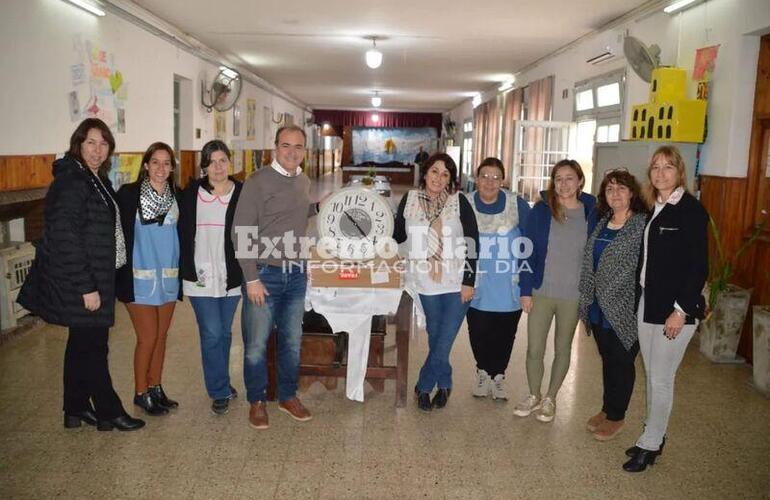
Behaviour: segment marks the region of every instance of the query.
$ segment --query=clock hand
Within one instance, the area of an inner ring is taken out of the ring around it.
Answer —
[[[358,224],[347,211],[343,211],[344,214],[350,221],[360,233],[362,236],[368,240],[368,237],[361,228]]]

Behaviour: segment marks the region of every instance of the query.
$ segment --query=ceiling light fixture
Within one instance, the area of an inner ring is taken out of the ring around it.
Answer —
[[[695,6],[703,0],[679,0],[672,3],[663,9],[664,13],[671,15],[686,9]]]
[[[234,79],[238,77],[239,76],[238,72],[235,71],[223,65],[222,64],[219,68],[219,69],[227,78]]]
[[[102,17],[106,15],[105,11],[102,10],[98,7],[92,3],[86,0],[66,0],[70,3],[92,14],[97,16]]]
[[[367,66],[370,68],[375,69],[379,67],[382,63],[383,55],[376,47],[376,37],[371,37],[373,46],[373,48],[367,51],[365,57]]]
[[[481,104],[482,97],[480,93],[476,92],[472,99],[472,104],[473,108],[475,108],[479,105]]]
[[[372,115],[371,113],[371,118],[372,122],[377,123],[379,122],[379,116],[377,113],[373,113]]]
[[[371,99],[371,103],[373,107],[378,107],[381,105],[382,101],[381,97],[379,97],[378,91],[374,91],[374,95]]]
[[[509,79],[501,83],[501,84],[498,89],[500,92],[508,90],[512,88],[515,82],[515,77],[513,77]]]

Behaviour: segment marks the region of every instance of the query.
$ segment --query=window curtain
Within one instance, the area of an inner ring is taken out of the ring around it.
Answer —
[[[511,177],[514,155],[515,142],[516,122],[520,119],[523,99],[523,88],[518,88],[502,95],[504,100],[502,118],[501,159],[505,168],[505,176],[507,183],[511,183]]]
[[[538,127],[532,127],[527,129],[523,142],[523,148],[526,153],[522,156],[521,171],[516,175],[520,178],[517,191],[530,201],[536,201],[540,198],[539,192],[547,187],[547,183],[541,179],[549,175],[552,164],[552,158],[546,158],[543,152],[546,146],[546,138],[545,129]],[[553,75],[530,83],[528,87],[527,120],[548,121],[552,116],[553,88]]]
[[[471,169],[472,174],[475,176],[475,170],[483,158],[484,150],[486,125],[488,112],[488,103],[483,103],[476,107],[473,112],[473,155]]]
[[[480,161],[488,157],[499,157],[500,134],[501,116],[502,108],[500,95],[488,102],[488,110],[485,134],[485,141],[483,155]],[[477,163],[474,167],[478,167]]]
[[[438,138],[441,136],[442,124],[442,113],[385,112],[381,111],[374,112],[370,111],[334,110],[318,109],[313,111],[313,120],[317,124],[329,123],[339,135],[345,127],[374,127],[397,128],[409,128],[432,127],[436,129]],[[377,114],[379,118],[377,122],[372,121],[372,114]]]

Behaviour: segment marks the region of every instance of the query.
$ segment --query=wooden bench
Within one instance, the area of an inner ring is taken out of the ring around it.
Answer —
[[[323,317],[311,311],[303,320],[303,332],[301,348],[299,388],[305,390],[316,381],[320,381],[327,389],[337,389],[338,379],[346,377],[347,334],[332,332],[325,320],[319,321]],[[387,320],[385,316],[374,316],[372,322],[372,337],[370,341],[366,378],[376,392],[384,392],[384,380],[396,380],[396,407],[406,406],[408,366],[408,350],[410,330],[412,321],[412,298],[405,292],[401,298],[397,312],[394,318],[396,326],[396,364],[391,366],[384,365],[384,342],[386,334]],[[276,343],[274,330],[268,342],[267,350],[268,362],[268,381],[267,396],[269,400],[275,400],[277,385]]]

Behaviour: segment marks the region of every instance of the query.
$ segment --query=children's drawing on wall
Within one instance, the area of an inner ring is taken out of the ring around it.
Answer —
[[[256,115],[256,100],[252,99],[247,99],[247,107],[246,130],[246,140],[252,141],[256,139],[256,129],[255,125]]]
[[[218,111],[213,112],[215,134],[215,138],[221,140],[226,140],[226,118],[225,113]]]
[[[243,141],[232,141],[230,148],[232,152],[232,160],[230,166],[230,170],[229,174],[235,174],[240,173],[243,169],[243,158],[244,154],[243,147]]]
[[[77,34],[73,39],[73,49],[75,62],[69,68],[72,90],[68,95],[70,117],[71,121],[77,121],[89,117],[96,117],[101,119],[116,132],[124,134],[126,130],[125,111],[128,97],[127,86],[122,73],[116,68],[114,55],[97,44],[90,41],[83,42]]]
[[[240,104],[235,104],[232,109],[233,109],[233,136],[239,136],[240,134],[241,111]]]
[[[76,91],[72,91],[68,93],[69,110],[71,122],[76,123],[81,121],[81,113],[78,95]]]

